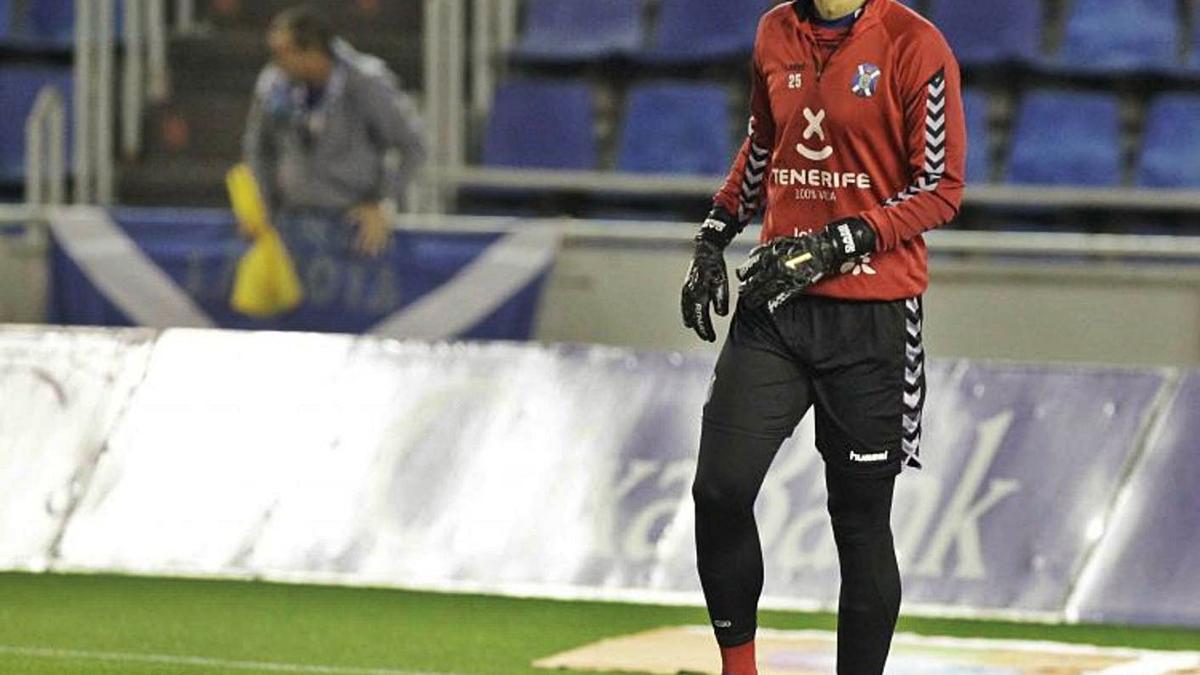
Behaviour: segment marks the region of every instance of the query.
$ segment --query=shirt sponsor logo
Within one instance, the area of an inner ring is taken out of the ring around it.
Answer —
[[[885,451],[876,453],[865,454],[861,454],[855,451],[850,451],[849,455],[850,461],[861,463],[866,463],[886,461],[888,458],[888,452]]]
[[[794,199],[801,201],[821,201],[834,202],[838,200],[838,190],[844,188],[871,189],[872,181],[868,174],[856,172],[834,172],[817,169],[800,170],[796,169],[771,169],[773,185],[794,188]]]
[[[771,170],[773,183],[780,186],[799,186],[815,188],[837,189],[844,188],[870,189],[872,185],[871,177],[867,173],[855,172],[834,172],[817,169],[782,169],[774,168]]]
[[[817,169],[795,169],[771,168],[772,181],[775,186],[796,188],[794,198],[800,201],[822,201],[833,202],[838,200],[838,190],[845,188],[854,189],[872,189],[872,180],[868,174],[859,172],[840,172]],[[824,126],[827,116],[826,109],[813,110],[807,107],[802,110],[807,125],[803,133],[803,142],[795,144],[796,151],[805,159],[815,162],[823,162],[834,155],[834,148],[827,141]],[[825,145],[813,148],[813,138]]]
[[[826,112],[823,108],[815,112],[806,107],[803,111],[804,116],[808,124],[803,134],[804,141],[808,141],[815,135],[822,143],[826,140],[825,132],[822,126],[826,116]],[[833,147],[827,144],[815,151],[803,143],[797,143],[796,148],[798,153],[805,158],[814,161],[824,161],[833,155]]]
[[[874,64],[868,62],[859,65],[853,78],[851,84],[851,91],[857,96],[863,98],[869,98],[875,95],[881,74],[879,67]]]

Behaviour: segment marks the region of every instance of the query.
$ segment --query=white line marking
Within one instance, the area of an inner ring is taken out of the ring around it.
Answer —
[[[25,646],[0,645],[0,654],[62,660],[75,660],[183,665],[230,670],[263,671],[293,673],[310,673],[328,675],[456,675],[453,673],[403,670],[382,668],[365,668],[342,666],[298,664],[275,662],[240,661],[194,656],[80,650]]]
[[[910,633],[896,633],[892,646],[916,646],[985,651],[999,650],[1085,656],[1108,656],[1137,659],[1132,662],[1094,671],[1094,675],[1163,675],[1179,670],[1200,666],[1200,653],[1193,651],[1176,651],[1152,650],[1123,647],[1106,647],[1077,643],[995,638],[964,638],[945,636],[929,636]],[[780,639],[795,638],[818,639],[833,645],[836,640],[836,634],[828,631],[818,630],[784,630],[759,628],[758,635]],[[708,635],[712,629],[705,626],[686,626],[688,632]]]
[[[1145,655],[1138,661],[1133,663],[1109,667],[1101,671],[1097,671],[1097,675],[1160,675],[1200,666],[1200,657],[1187,653],[1178,655],[1163,654]]]

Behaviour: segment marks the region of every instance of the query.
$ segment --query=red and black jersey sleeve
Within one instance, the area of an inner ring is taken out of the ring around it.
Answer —
[[[887,251],[953,219],[958,212],[964,189],[963,179],[966,153],[966,138],[959,69],[948,45],[938,32],[930,30],[921,39],[900,47],[907,50],[898,61],[898,75],[904,91],[904,119],[908,156],[912,179],[907,187],[877,207],[861,214],[879,234],[878,250]]]
[[[739,228],[744,227],[764,205],[765,191],[765,179],[770,156],[774,146],[776,131],[767,88],[758,59],[759,47],[756,40],[755,54],[751,64],[750,116],[747,137],[733,161],[733,165],[723,186],[714,197],[714,204],[737,216]]]

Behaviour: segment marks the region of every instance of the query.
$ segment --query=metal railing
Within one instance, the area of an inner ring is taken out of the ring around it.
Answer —
[[[459,166],[444,168],[430,177],[453,189],[462,187],[534,190],[545,192],[572,192],[656,196],[676,198],[709,198],[721,187],[724,176],[685,176],[666,174],[633,174],[616,172],[506,169]],[[970,185],[965,193],[964,202],[969,205],[1002,208],[1028,207],[1118,209],[1129,211],[1200,212],[1200,190],[1181,189],[1044,187],[999,185]]]
[[[137,0],[126,0],[124,10],[124,42],[125,52],[123,61],[121,135],[122,154],[127,159],[135,157],[140,153],[142,138],[141,130],[143,114],[143,99],[145,88],[145,61],[143,57],[145,35],[142,29],[145,23],[144,11],[147,3]]]
[[[433,139],[426,182],[432,188],[422,191],[416,210],[444,212],[452,198],[452,191],[445,189],[446,181],[437,174],[460,168],[465,160],[465,144],[467,120],[463,107],[467,97],[465,84],[466,22],[466,9],[464,0],[425,0],[424,33],[424,46],[425,116]]]
[[[1049,261],[1056,258],[1139,259],[1196,263],[1200,262],[1200,237],[1042,232],[1002,232],[935,230],[925,235],[929,251],[936,254],[982,256],[1043,258]],[[565,238],[636,242],[658,245],[690,246],[696,227],[691,223],[558,218],[521,218],[453,215],[427,215],[407,214],[398,217],[398,229],[477,232],[496,232],[528,227],[546,227],[558,229]],[[752,225],[731,244],[739,250],[751,248],[758,240],[759,228]]]
[[[166,99],[168,94],[167,61],[166,57],[167,27],[164,10],[164,0],[125,0],[124,31],[122,108],[121,121],[122,155],[127,159],[135,158],[141,154],[143,136],[142,129],[145,107],[148,102],[157,103]]]
[[[194,0],[176,0],[175,9],[175,31],[181,34],[185,34],[194,30],[195,26],[195,4]]]
[[[66,189],[66,174],[65,165],[66,111],[62,94],[54,87],[48,86],[39,91],[31,112],[26,121],[26,156],[25,199],[28,204],[57,206],[64,204]]]
[[[116,0],[75,0],[75,32],[73,82],[73,203],[110,205],[115,200],[115,174],[116,154],[113,146],[116,105],[114,99],[114,65],[118,48],[115,32]],[[164,6],[165,0],[124,0],[122,84],[120,107],[120,142],[122,154],[127,158],[136,157],[141,152],[143,112],[146,101],[161,101],[166,97],[168,88],[166,49],[167,31]],[[31,194],[30,202],[40,204],[40,198]],[[37,154],[43,154],[47,148],[38,148]],[[52,143],[51,153],[58,151]]]
[[[472,121],[478,124],[484,120],[490,108],[497,72],[503,70],[503,63],[497,56],[508,52],[515,40],[518,9],[517,0],[472,0],[471,51],[471,100]]]
[[[113,34],[114,0],[75,0],[75,31],[73,160],[74,164],[74,203],[107,203],[112,201],[114,165],[111,146],[112,98],[111,92],[113,53],[115,46]]]

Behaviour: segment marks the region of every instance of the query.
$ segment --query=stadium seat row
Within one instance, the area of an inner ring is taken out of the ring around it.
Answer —
[[[74,34],[74,0],[0,0],[0,44],[11,47],[66,49],[71,46]],[[117,28],[119,32],[120,21],[118,17]]]
[[[773,3],[768,0],[662,0],[656,24],[647,44],[645,0],[529,0],[525,5],[525,19],[521,40],[514,53],[517,59],[533,62],[574,62],[598,60],[615,56],[632,57],[647,62],[664,64],[719,61],[748,53],[753,45],[758,17]]]
[[[926,8],[965,66],[985,66],[1011,63],[1086,74],[1144,72],[1200,72],[1200,20],[1185,21],[1175,0],[1070,0],[1061,47],[1055,54],[1042,53],[1046,28],[1044,0],[1006,0],[997,3],[974,0],[927,0]],[[767,0],[662,0],[656,21],[648,25],[645,0],[527,0],[522,36],[513,56],[527,62],[577,62],[624,56],[648,63],[700,63],[724,60],[748,53],[752,49],[757,17],[774,2]],[[1191,23],[1198,36],[1189,39],[1184,28]],[[1191,58],[1183,56],[1190,42]]]
[[[1116,96],[1100,93],[1035,90],[1026,93],[1021,102],[1013,127],[1009,162],[1004,179],[1015,184],[1106,187],[1121,185],[1123,172],[1120,112]],[[1200,188],[1200,95],[1171,93],[1157,96],[1147,106],[1133,180],[1139,187],[1194,189]],[[995,175],[990,160],[986,101],[980,92],[967,92],[964,96],[971,147],[967,173],[969,182],[986,182]]]
[[[1003,2],[972,2],[968,0],[935,0],[930,13],[932,19],[943,31],[961,62],[967,66],[1014,63],[1085,74],[1116,74],[1138,72],[1168,72],[1200,69],[1200,44],[1187,36],[1186,25],[1196,24],[1180,14],[1181,4],[1173,0],[1070,0],[1060,47],[1055,54],[1044,54],[1041,48],[1045,41],[1046,24],[1043,0],[1007,0]],[[1183,58],[1189,46],[1193,47],[1191,59]]]
[[[1034,89],[1023,97],[1016,117],[1004,180],[1014,184],[1114,186],[1122,183],[1119,103],[1114,95]],[[617,143],[616,170],[629,172],[719,175],[726,171],[734,150],[729,93],[720,85],[679,82],[651,82],[631,88]],[[484,138],[482,161],[485,166],[591,171],[599,166],[595,107],[590,86],[581,82],[518,78],[499,87]],[[1148,108],[1135,180],[1142,187],[1200,189],[1200,94],[1165,94],[1154,99]],[[971,151],[968,155],[967,180],[974,183],[985,183],[995,176],[991,160],[987,100],[982,92],[968,91],[964,96]]]

